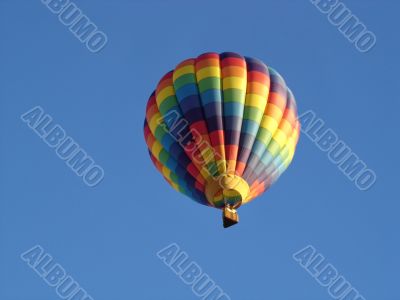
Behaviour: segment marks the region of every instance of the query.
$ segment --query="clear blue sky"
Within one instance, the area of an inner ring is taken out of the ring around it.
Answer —
[[[232,299],[330,300],[328,292],[292,259],[292,254],[309,244],[315,246],[367,299],[398,300],[398,272],[400,268],[398,169],[399,56],[400,50],[398,36],[400,4],[396,1],[344,1],[377,37],[377,45],[369,53],[359,53],[309,1],[115,1],[75,1],[80,9],[108,36],[109,42],[101,52],[93,55],[39,0],[29,1],[0,0],[0,125],[1,130],[0,207],[0,298],[6,300],[44,300],[57,299],[54,289],[48,286],[19,258],[22,252],[39,243],[96,300],[155,299],[198,299],[175,274],[157,258],[156,251],[175,241]],[[313,110],[377,173],[377,182],[370,191],[359,191],[305,135],[301,136],[293,163],[276,184],[264,195],[240,209],[241,223],[227,230],[222,229],[220,212],[197,204],[170,188],[152,165],[143,138],[142,129],[146,102],[160,77],[182,60],[209,51],[232,51],[261,59],[281,73],[296,96],[299,111]],[[104,179],[96,188],[87,187],[21,119],[20,115],[36,105],[40,106],[78,142],[105,171]]]

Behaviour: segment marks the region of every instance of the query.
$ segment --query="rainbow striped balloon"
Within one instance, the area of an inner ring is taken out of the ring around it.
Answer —
[[[279,74],[259,60],[234,53],[206,53],[194,58],[184,60],[173,70],[163,76],[147,102],[144,134],[151,158],[155,166],[173,188],[201,204],[223,209],[225,218],[231,213],[236,214],[235,208],[250,201],[268,189],[286,169],[292,160],[298,139],[300,126],[294,97]]]

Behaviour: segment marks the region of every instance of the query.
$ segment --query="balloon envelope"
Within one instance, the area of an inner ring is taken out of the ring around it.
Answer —
[[[163,76],[147,102],[144,134],[151,158],[156,167],[172,187],[201,204],[223,209],[227,208],[236,208],[250,201],[264,192],[276,181],[292,161],[299,135],[300,126],[297,117],[297,111],[294,97],[279,74],[259,60],[230,53],[206,53],[194,58],[184,60],[173,70]]]

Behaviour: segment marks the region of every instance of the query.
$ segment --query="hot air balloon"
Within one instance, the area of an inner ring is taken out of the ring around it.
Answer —
[[[267,190],[279,177],[292,161],[299,136],[300,125],[297,116],[296,102],[292,93],[287,87],[284,80],[276,71],[257,59],[243,56],[231,52],[219,53],[206,53],[183,61],[173,70],[163,76],[148,100],[144,125],[144,135],[152,162],[168,183],[175,189],[201,204],[222,210],[224,228],[239,222],[236,209],[252,200]]]

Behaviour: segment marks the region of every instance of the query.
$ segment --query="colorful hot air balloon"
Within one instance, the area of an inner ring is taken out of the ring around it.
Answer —
[[[279,74],[259,60],[228,52],[226,53],[205,53],[196,58],[184,60],[173,70],[164,75],[148,100],[144,128],[144,135],[153,163],[171,186],[199,203],[223,210],[224,227],[238,223],[237,208],[258,196],[268,189],[286,169],[292,160],[298,139],[300,126],[294,97]]]

